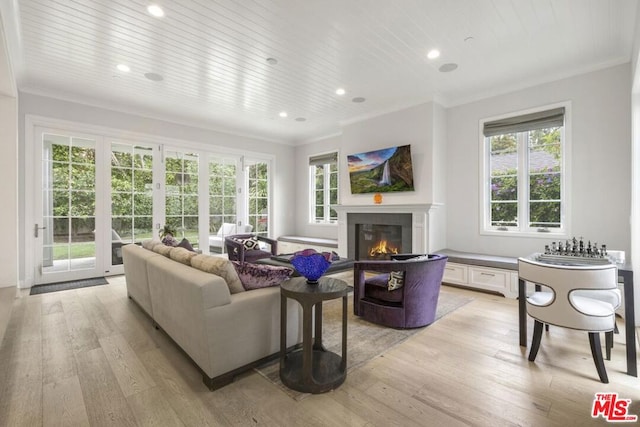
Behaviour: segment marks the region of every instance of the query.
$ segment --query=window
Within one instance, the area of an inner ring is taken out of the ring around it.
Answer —
[[[43,248],[43,273],[50,273],[95,267],[96,244],[94,231],[96,227],[96,143],[93,139],[65,135],[43,134],[42,195],[42,223],[46,225],[43,231],[44,237]],[[86,259],[84,263],[74,262],[81,259]]]
[[[247,213],[248,223],[253,226],[253,233],[265,236],[269,236],[269,164],[265,161],[244,159],[247,195]]]
[[[220,230],[224,223],[236,224],[237,220],[236,199],[237,163],[236,158],[225,158],[218,155],[209,155],[209,230],[210,234],[215,234]]]
[[[141,241],[152,237],[153,231],[153,177],[152,173],[153,161],[153,149],[149,147],[138,146],[116,143],[111,143],[111,225],[113,242],[119,238],[128,243]]]
[[[492,121],[483,122],[483,193],[484,231],[495,232],[546,233],[563,234],[567,233],[567,192],[565,182],[567,170],[564,154],[567,150],[565,126],[565,107],[561,107]]]
[[[165,193],[166,212],[165,216],[166,224],[172,226],[177,232],[176,240],[180,241],[185,237],[195,248],[199,248],[199,225],[198,162],[198,154],[175,151],[166,151],[165,168]]]
[[[309,160],[310,180],[311,185],[310,192],[311,197],[310,210],[310,222],[318,224],[329,223],[333,224],[337,223],[337,213],[333,207],[338,204],[338,175],[337,152],[330,153],[311,157]]]

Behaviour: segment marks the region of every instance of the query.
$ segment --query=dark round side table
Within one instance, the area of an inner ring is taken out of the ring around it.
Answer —
[[[320,279],[318,284],[312,285],[307,283],[305,277],[297,277],[285,282],[281,285],[281,320],[280,351],[280,377],[284,385],[297,391],[317,394],[329,391],[343,383],[346,378],[347,339],[347,303],[348,287],[345,281],[326,277]],[[342,351],[340,355],[325,349],[322,343],[322,302],[342,297],[343,298],[342,309]],[[287,298],[295,299],[301,306],[303,311],[303,339],[302,348],[287,353],[286,348],[287,312]],[[312,309],[315,315],[312,320]],[[315,333],[311,333],[314,325]]]

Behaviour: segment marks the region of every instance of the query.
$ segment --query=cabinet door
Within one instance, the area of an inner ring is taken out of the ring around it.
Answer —
[[[469,285],[483,289],[496,291],[503,294],[510,293],[510,277],[509,272],[495,269],[478,267],[469,267]]]
[[[464,285],[468,285],[468,266],[464,265],[448,262],[445,267],[443,278],[443,282],[448,283]]]

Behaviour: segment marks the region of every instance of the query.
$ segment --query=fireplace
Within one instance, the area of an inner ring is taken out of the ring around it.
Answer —
[[[412,214],[392,214],[388,213],[366,214],[348,214],[349,233],[350,233],[349,241],[354,243],[349,245],[349,257],[359,260],[378,259],[390,259],[390,255],[397,253],[412,253]]]
[[[401,227],[402,240],[401,249],[402,253],[428,254],[430,250],[446,247],[444,211],[440,208],[442,204],[383,204],[381,205],[341,205],[335,206],[338,216],[338,252],[340,256],[347,257],[354,259],[359,257],[356,251],[357,241],[356,226],[365,224],[396,225]]]

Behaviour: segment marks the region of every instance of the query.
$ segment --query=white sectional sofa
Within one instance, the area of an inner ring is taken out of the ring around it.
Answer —
[[[195,363],[203,373],[203,381],[212,391],[231,382],[235,375],[252,368],[278,354],[280,347],[280,287],[275,286],[245,291],[240,291],[227,283],[223,277],[191,267],[188,262],[177,256],[169,257],[130,243],[123,247],[124,267],[129,297],[151,316],[155,324],[167,333]],[[302,342],[301,324],[302,310],[294,300],[288,299],[287,348],[294,346]],[[181,248],[170,249],[164,248],[160,251],[167,254],[178,249],[183,256],[186,250]],[[198,257],[210,257],[205,254]],[[231,263],[218,257],[223,262]],[[181,259],[181,263],[173,259]]]

